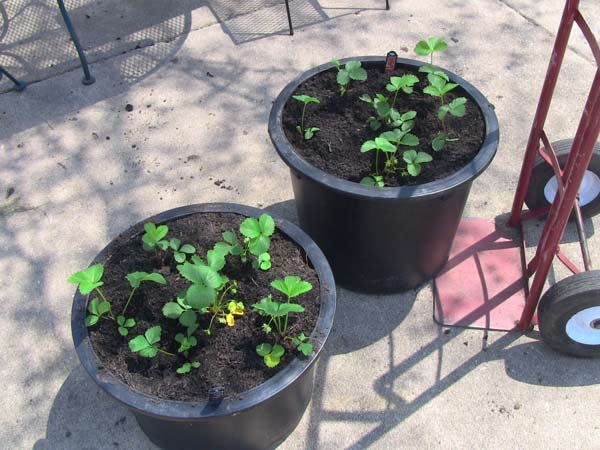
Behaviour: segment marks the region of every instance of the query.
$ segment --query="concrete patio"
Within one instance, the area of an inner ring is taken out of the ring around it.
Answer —
[[[32,84],[16,93],[7,79],[0,80],[0,334],[1,343],[0,448],[47,450],[156,450],[139,429],[132,415],[97,388],[80,366],[70,336],[70,311],[74,287],[65,283],[69,274],[85,266],[109,240],[130,225],[160,211],[191,203],[234,202],[263,207],[296,220],[288,169],[275,154],[266,129],[272,99],[300,72],[338,56],[383,55],[392,49],[409,58],[418,39],[443,34],[452,46],[438,62],[476,85],[495,106],[501,126],[501,143],[495,161],[474,184],[464,216],[506,220],[522,157],[564,2],[560,0],[453,0],[391,1],[391,11],[385,11],[385,0],[291,0],[295,34],[289,37],[283,1],[175,0],[167,3],[159,0],[74,0],[67,3],[89,58],[96,84],[83,86],[78,61],[53,0],[0,0],[0,65]],[[334,330],[318,365],[314,397],[296,431],[279,448],[283,450],[438,449],[595,449],[600,444],[600,361],[568,358],[550,350],[535,331],[527,334],[441,328],[432,321],[432,288],[430,282],[413,291],[387,296],[367,296],[339,288]],[[566,57],[548,126],[551,140],[573,137],[596,66],[577,30]],[[600,4],[583,0],[582,9],[597,35],[600,31]],[[587,220],[593,262],[600,260],[600,238],[594,232],[600,221]],[[565,276],[558,267],[550,280]]]

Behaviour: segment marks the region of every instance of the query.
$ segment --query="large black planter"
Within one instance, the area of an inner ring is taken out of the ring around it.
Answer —
[[[71,327],[75,346],[82,365],[95,382],[107,393],[132,411],[142,429],[155,444],[164,449],[177,450],[252,450],[275,448],[294,430],[302,416],[312,395],[314,367],[331,329],[335,312],[336,294],[333,276],[324,255],[312,240],[298,227],[272,214],[277,228],[304,250],[317,272],[320,285],[320,311],[316,327],[310,336],[315,350],[309,358],[293,360],[290,364],[266,382],[241,394],[235,399],[209,399],[201,403],[170,401],[161,399],[132,390],[108,371],[104,370],[92,347],[84,322],[88,299],[77,292],[73,302]],[[232,204],[200,204],[173,209],[149,218],[137,225],[150,221],[158,224],[189,215],[208,212],[237,213],[245,216],[258,218],[263,211],[255,208]],[[112,251],[113,244],[109,243],[95,258],[94,263],[100,261]],[[132,226],[123,235],[134,234]]]
[[[493,159],[499,142],[498,122],[493,107],[477,89],[454,73],[445,70],[452,82],[459,83],[483,113],[486,130],[484,142],[478,154],[470,163],[452,175],[440,180],[416,186],[375,188],[344,180],[324,172],[303,160],[287,140],[282,127],[282,113],[285,104],[301,83],[321,72],[333,69],[330,63],[319,66],[304,73],[287,85],[276,99],[269,117],[269,133],[276,150],[290,169],[297,210],[301,226],[317,243],[328,258],[338,283],[355,290],[379,293],[402,291],[413,288],[429,279],[443,267],[447,259],[473,180],[483,172]],[[383,68],[386,60],[380,57],[360,57],[341,60],[342,65],[351,60],[361,60],[364,68]],[[397,66],[422,66],[422,62],[406,59],[398,59]]]

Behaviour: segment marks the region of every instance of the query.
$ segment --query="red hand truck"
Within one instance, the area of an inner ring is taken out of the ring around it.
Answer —
[[[486,317],[485,325],[473,326],[479,328],[529,331],[533,326],[536,313],[542,339],[555,350],[578,357],[600,357],[600,270],[592,270],[583,221],[583,216],[590,217],[600,212],[600,145],[596,144],[600,131],[600,47],[579,9],[580,0],[567,0],[558,32],[530,134],[508,224],[519,228],[523,239],[523,220],[546,217],[546,222],[533,259],[523,267],[523,280],[533,277],[528,290],[525,285],[521,300],[514,301],[516,290],[504,289],[496,296],[489,298],[490,285],[478,290],[487,294],[483,299],[466,294],[461,298],[449,294],[469,277],[456,271],[469,252],[477,259],[477,272],[483,284],[487,283],[480,258],[477,254],[483,241],[493,241],[496,249],[506,248],[506,241],[500,242],[495,233],[480,233],[454,252],[455,262],[452,253],[449,263],[435,281],[435,297],[434,318],[438,323],[451,326],[471,326],[479,317]],[[544,129],[560,70],[574,23],[578,25],[591,48],[593,56],[598,67],[574,139],[551,143]],[[561,250],[559,245],[570,217],[574,220],[578,232],[584,267],[582,272]],[[541,297],[543,289],[555,256],[574,274],[555,284]],[[502,303],[510,297],[519,310],[520,318],[507,326],[506,320],[499,326],[494,326],[493,317],[506,316],[506,308],[502,311]],[[530,208],[523,212],[524,203]],[[465,228],[469,227],[467,218]]]

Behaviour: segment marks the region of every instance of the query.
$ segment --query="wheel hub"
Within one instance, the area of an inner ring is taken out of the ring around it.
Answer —
[[[571,317],[568,320],[565,327],[566,334],[573,340],[579,343],[589,345],[600,345],[600,306],[593,306],[579,311]]]
[[[594,173],[586,169],[586,171],[579,190],[579,205],[584,206],[592,202],[600,193],[600,178]],[[556,177],[553,177],[549,179],[544,188],[544,195],[548,203],[552,203],[556,195],[558,189],[558,185]]]

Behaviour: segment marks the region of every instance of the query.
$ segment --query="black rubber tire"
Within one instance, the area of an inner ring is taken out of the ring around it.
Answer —
[[[543,295],[538,307],[538,316],[540,333],[544,342],[558,352],[581,358],[600,358],[600,344],[596,345],[583,344],[572,339],[566,332],[566,325],[569,319],[580,311],[591,307],[600,306],[600,269],[573,275],[562,280],[553,286]],[[600,313],[598,318],[600,322]]]
[[[544,188],[549,179],[553,177],[554,173],[551,166],[549,165],[538,155],[535,162],[525,202],[530,210],[539,209],[550,205],[544,195]],[[573,139],[564,139],[551,144],[556,152],[560,166],[564,168],[571,150]],[[581,208],[583,217],[592,217],[600,212],[600,195],[592,201]],[[600,143],[596,143],[592,157],[589,165],[588,170],[600,177]]]

